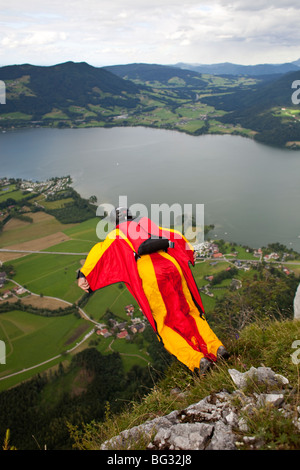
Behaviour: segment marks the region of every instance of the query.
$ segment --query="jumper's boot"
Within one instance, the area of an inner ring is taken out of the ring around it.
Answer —
[[[213,364],[208,358],[204,357],[200,360],[199,373],[201,375],[205,375],[205,373],[209,371],[213,365]]]
[[[218,359],[222,359],[224,360],[228,359],[230,355],[229,354],[228,352],[222,344],[218,349],[217,352],[217,357]]]

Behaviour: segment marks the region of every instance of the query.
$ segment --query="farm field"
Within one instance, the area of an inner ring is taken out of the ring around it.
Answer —
[[[137,311],[138,307],[137,303],[129,292],[127,288],[121,284],[114,284],[95,292],[90,298],[84,308],[84,310],[88,315],[91,318],[101,323],[105,314],[107,310],[109,310],[118,317],[119,321],[127,321],[128,317],[126,314],[124,307],[127,305],[131,304],[135,306]]]
[[[6,313],[1,313],[0,318],[0,328],[1,338],[5,338],[6,350],[6,365],[1,364],[0,374],[0,378],[34,366],[61,354],[71,348],[87,330],[91,326],[81,318],[77,318],[73,315],[68,315],[57,317],[45,317],[17,310],[14,310]],[[0,380],[0,390],[6,389],[7,387],[20,382],[20,380],[37,373],[40,369],[34,369],[26,374],[17,375],[4,380]],[[51,362],[49,366],[53,366],[56,362]]]
[[[0,236],[0,244],[2,248],[9,247],[14,245],[36,240],[54,234],[63,232],[66,228],[66,226],[58,221],[52,216],[44,212],[38,212],[34,213],[27,213],[33,219],[33,223],[26,222],[13,218],[6,223]],[[55,240],[53,244],[57,243],[59,242]]]

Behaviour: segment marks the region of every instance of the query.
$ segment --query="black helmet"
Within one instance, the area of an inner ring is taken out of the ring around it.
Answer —
[[[133,217],[129,209],[124,207],[119,207],[117,208],[112,210],[110,217],[111,221],[117,225],[122,222],[124,222],[128,220],[132,220],[134,218]]]

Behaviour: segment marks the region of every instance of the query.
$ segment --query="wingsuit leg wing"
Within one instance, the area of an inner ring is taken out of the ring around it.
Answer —
[[[148,300],[157,328],[157,332],[165,347],[171,354],[175,356],[192,371],[198,368],[201,358],[206,357],[212,361],[216,360],[217,350],[222,344],[203,317],[200,317],[198,309],[194,303],[183,274],[178,263],[169,255],[163,252],[159,252],[141,257],[137,263],[139,274],[142,280],[143,289]]]

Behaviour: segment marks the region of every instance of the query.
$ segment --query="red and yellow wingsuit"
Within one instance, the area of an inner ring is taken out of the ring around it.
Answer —
[[[92,248],[80,272],[86,277],[92,291],[99,289],[114,283],[124,282],[138,303],[141,309],[167,350],[192,371],[199,368],[200,359],[205,356],[211,360],[216,361],[217,350],[222,344],[209,326],[204,317],[204,310],[201,298],[190,268],[189,263],[194,265],[193,248],[179,232],[158,227],[149,219],[144,217],[139,220],[127,221],[119,224],[116,229],[109,233],[104,241],[97,244]],[[138,256],[137,254],[142,243],[153,237],[165,238],[174,243],[172,248]]]

